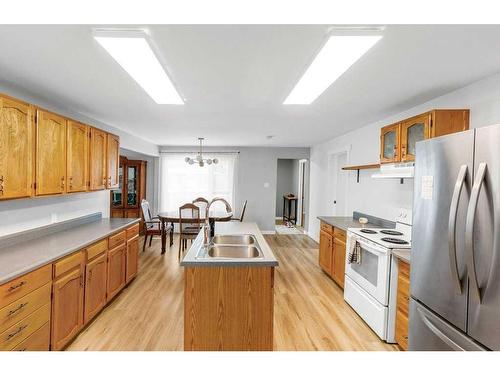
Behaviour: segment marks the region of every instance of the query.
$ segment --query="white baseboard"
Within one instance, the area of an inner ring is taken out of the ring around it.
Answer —
[[[268,231],[261,231],[262,234],[268,234],[273,235],[271,234],[276,234],[276,231],[272,230]]]

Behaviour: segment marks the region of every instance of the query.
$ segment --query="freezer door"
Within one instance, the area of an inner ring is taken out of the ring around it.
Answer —
[[[412,298],[410,301],[409,350],[418,351],[482,351],[486,349],[484,348],[466,335],[432,312],[424,306]]]
[[[466,252],[469,262],[469,305],[468,334],[487,347],[492,350],[500,350],[500,216],[500,126],[492,126],[476,129],[475,154],[475,178],[470,200],[466,233]]]
[[[467,287],[466,260],[464,254],[464,240],[466,212],[472,183],[473,169],[474,131],[472,130],[417,143],[415,168],[412,236],[412,263],[410,279],[411,295],[457,327],[465,332],[467,316]]]

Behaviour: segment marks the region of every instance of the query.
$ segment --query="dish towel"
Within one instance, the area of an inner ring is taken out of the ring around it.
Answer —
[[[361,247],[358,241],[352,241],[351,244],[348,255],[348,262],[349,264],[353,263],[357,264],[361,264]]]

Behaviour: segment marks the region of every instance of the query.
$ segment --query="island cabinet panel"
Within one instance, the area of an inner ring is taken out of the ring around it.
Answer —
[[[59,350],[65,347],[67,343],[74,338],[83,326],[83,310],[84,288],[84,278],[82,268],[83,267],[79,266],[53,282],[52,313],[52,325],[51,346],[52,350]]]
[[[67,192],[80,192],[88,190],[88,165],[89,153],[88,149],[89,133],[88,126],[74,121],[68,121],[67,132],[67,177],[68,181]]]
[[[87,324],[93,317],[99,313],[106,304],[107,300],[106,298],[107,268],[107,254],[103,254],[86,265],[85,278],[85,290],[84,313],[84,324]]]
[[[137,235],[126,241],[127,242],[126,265],[126,283],[129,283],[137,275],[138,271],[139,244],[139,236]]]
[[[90,133],[90,190],[102,190],[106,188],[107,182],[106,172],[107,156],[107,136],[105,132],[95,128],[91,128]]]
[[[0,200],[18,198],[28,197],[32,195],[33,136],[32,111],[30,105],[2,95],[0,95]]]
[[[117,188],[119,185],[119,162],[120,164],[119,155],[119,137],[108,133],[107,138],[107,188]]]
[[[329,276],[332,272],[333,256],[333,238],[331,234],[322,230],[320,232],[319,256],[319,265]]]
[[[107,282],[107,301],[111,300],[126,284],[126,243],[108,251],[108,257]]]
[[[61,116],[42,110],[37,110],[36,123],[36,178],[35,195],[49,195],[65,193],[66,189],[66,132],[67,120]]]
[[[184,350],[232,351],[273,350],[274,278],[274,267],[241,267],[186,267],[185,272],[184,344]]]

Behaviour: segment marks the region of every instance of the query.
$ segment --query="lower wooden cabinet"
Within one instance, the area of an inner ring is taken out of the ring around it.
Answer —
[[[107,300],[106,297],[107,287],[106,289],[107,281],[107,254],[105,253],[91,261],[86,265],[85,276],[84,322],[84,324],[88,323],[93,317],[99,313],[106,304]]]
[[[50,347],[50,322],[46,322],[44,325],[23,341],[14,348],[13,351],[48,351]]]
[[[127,241],[126,267],[126,282],[127,284],[137,275],[138,271],[138,267],[139,245],[139,237],[137,234],[136,236]]]
[[[113,249],[108,252],[107,286],[107,301],[111,300],[126,284],[126,243]]]
[[[344,287],[346,250],[346,234],[344,230],[331,226],[325,223],[321,223],[319,253],[319,263],[322,269],[342,288]]]
[[[53,350],[61,350],[79,331],[83,325],[84,280],[82,268],[78,267],[65,275],[54,281],[53,285],[52,308],[52,325],[51,346]]]
[[[396,328],[395,337],[398,344],[402,349],[407,350],[408,348],[408,333],[409,313],[410,291],[410,267],[408,263],[398,260],[398,278],[397,299],[396,322]]]

